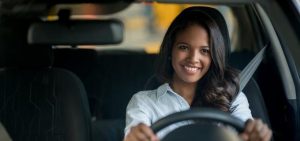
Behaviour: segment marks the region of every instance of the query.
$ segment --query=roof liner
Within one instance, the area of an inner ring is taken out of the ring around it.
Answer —
[[[29,4],[38,3],[42,4],[40,3],[53,4],[60,4],[65,3],[63,4],[80,3],[100,3],[105,4],[109,3],[124,2],[132,2],[135,0],[0,0],[1,4],[4,5],[16,5]]]
[[[198,3],[215,4],[240,4],[247,3],[260,2],[265,0],[143,0],[146,2],[150,2],[167,3]]]
[[[69,10],[71,11],[71,15],[82,15],[86,14],[91,15],[102,15],[115,13],[120,11],[126,8],[131,4],[130,0],[111,0],[113,1],[105,0],[34,0],[32,3],[28,2],[33,0],[0,0],[0,8],[1,12],[0,15],[4,15],[17,16],[26,17],[24,16],[31,17],[42,16],[57,15],[57,14],[61,9],[65,10]]]
[[[31,4],[35,3],[44,4],[65,4],[84,3],[95,3],[104,4],[122,2],[130,3],[133,2],[150,2],[169,3],[203,3],[220,4],[225,3],[223,4],[234,3],[247,3],[258,2],[267,1],[265,0],[0,0],[2,6],[5,5],[14,5]]]
[[[15,14],[22,14],[23,17],[25,12],[26,13],[30,13],[29,15],[33,13],[38,13],[34,15],[38,15],[50,15],[48,14],[53,15],[53,10],[52,8],[52,13],[47,13],[46,11],[51,7],[53,7],[53,5],[64,4],[64,5],[71,4],[83,4],[81,3],[90,4],[99,4],[102,5],[102,6],[95,8],[103,11],[96,10],[96,13],[101,14],[99,15],[115,13],[124,9],[133,2],[145,2],[172,3],[176,3],[181,4],[179,3],[202,4],[227,4],[225,5],[237,4],[262,3],[270,0],[0,0],[1,5],[0,6],[1,13],[2,15]],[[72,11],[77,11],[72,8],[68,8]],[[57,13],[58,9],[54,9],[55,13]],[[110,6],[110,5],[114,5],[115,6]],[[75,7],[77,6],[72,6]]]

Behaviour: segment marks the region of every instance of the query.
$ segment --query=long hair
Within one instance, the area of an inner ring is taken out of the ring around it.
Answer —
[[[198,82],[198,86],[196,91],[196,95],[192,103],[192,107],[196,107],[200,106],[205,107],[213,107],[219,109],[223,111],[229,111],[230,105],[233,98],[239,91],[239,80],[237,71],[227,65],[227,60],[228,58],[226,53],[230,50],[229,46],[225,46],[226,42],[220,30],[219,26],[213,18],[205,11],[201,10],[204,7],[191,7],[182,11],[173,21],[169,27],[163,39],[161,46],[157,64],[157,70],[156,70],[158,77],[164,82],[171,82],[174,71],[170,60],[173,47],[177,34],[186,29],[188,26],[196,24],[205,28],[209,36],[209,43],[211,54],[212,61],[210,67],[208,71]],[[213,9],[205,7],[207,9]],[[227,30],[227,26],[225,29]]]

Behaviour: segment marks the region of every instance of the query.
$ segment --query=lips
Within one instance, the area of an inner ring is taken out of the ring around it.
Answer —
[[[193,66],[183,65],[184,70],[188,73],[191,74],[197,73],[200,69],[200,67]]]

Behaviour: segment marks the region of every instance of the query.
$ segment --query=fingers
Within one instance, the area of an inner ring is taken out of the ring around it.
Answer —
[[[244,132],[239,136],[245,141],[268,141],[270,140],[272,135],[272,131],[269,129],[267,125],[263,123],[260,119],[256,119],[254,120],[248,120],[246,124],[246,126]]]
[[[261,134],[260,134],[262,127],[263,129],[263,124],[261,120],[259,118],[258,120],[254,120],[253,125],[254,126],[251,132],[250,133],[250,141],[260,141],[260,138]]]
[[[146,125],[145,124],[141,124],[141,128],[140,128],[143,133],[145,133],[145,135],[149,138],[150,138],[151,141],[157,141],[158,139],[151,129],[152,128],[150,128]]]
[[[261,131],[259,137],[261,140],[262,141],[269,141],[270,140],[272,135],[272,131],[268,128],[268,126],[264,124],[264,126]]]
[[[247,121],[246,124],[245,132],[247,133],[251,133],[253,130],[255,126],[255,124],[254,120],[251,120],[251,119]]]
[[[136,126],[131,128],[130,133],[126,136],[125,141],[158,141],[158,139],[156,135],[155,135],[151,129],[151,128],[146,125],[142,123],[141,123]]]
[[[250,120],[247,120],[245,128],[243,133],[241,135],[240,133],[240,137],[245,141],[248,141],[250,137],[251,133],[253,130],[253,129],[255,126],[254,120],[248,119]]]
[[[262,141],[270,141],[272,136],[272,131],[270,129],[270,133],[269,131],[263,138]]]

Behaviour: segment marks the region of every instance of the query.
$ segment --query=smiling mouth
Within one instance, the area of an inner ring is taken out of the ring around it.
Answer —
[[[189,73],[195,73],[201,69],[198,67],[188,66],[184,66],[184,69]]]

